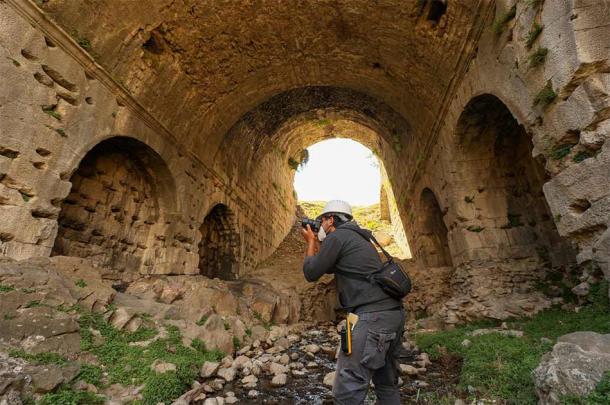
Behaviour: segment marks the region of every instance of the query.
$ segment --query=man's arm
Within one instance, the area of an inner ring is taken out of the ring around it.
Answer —
[[[317,280],[326,273],[331,272],[339,256],[341,248],[341,243],[338,238],[329,236],[326,239],[320,246],[319,253],[309,255],[310,251],[313,251],[309,243],[304,261],[303,270],[306,281],[312,282]]]

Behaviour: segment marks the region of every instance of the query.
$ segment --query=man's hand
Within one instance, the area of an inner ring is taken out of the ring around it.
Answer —
[[[317,239],[316,236],[312,230],[310,226],[311,225],[306,225],[306,228],[302,228],[302,233],[303,237],[308,244],[311,242],[316,240]]]
[[[307,244],[305,255],[308,256],[313,256],[317,253],[319,249],[320,243],[316,236],[311,229],[310,225],[306,225],[306,228],[303,228],[302,233],[303,237]]]

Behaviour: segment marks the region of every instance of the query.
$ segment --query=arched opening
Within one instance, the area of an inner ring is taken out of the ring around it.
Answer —
[[[234,227],[234,215],[226,205],[220,204],[216,204],[205,218],[200,228],[201,238],[199,245],[199,269],[201,274],[211,278],[218,278],[226,280],[233,280],[237,278],[239,274],[238,256],[239,246],[239,236]]]
[[[569,245],[559,237],[544,196],[542,187],[547,178],[543,165],[531,157],[532,144],[529,136],[501,100],[494,96],[486,94],[475,98],[468,104],[459,120],[457,131],[458,155],[456,171],[460,177],[457,197],[460,207],[457,217],[460,231],[465,234],[466,248],[462,253],[460,260],[519,260],[530,259],[529,267],[561,266],[572,262],[574,257]]]
[[[420,251],[419,255],[425,267],[443,267],[452,266],[452,262],[447,235],[448,231],[443,219],[443,214],[436,197],[429,188],[425,188],[421,193],[420,202],[420,230],[419,241]]]
[[[123,137],[114,137],[100,143],[90,150],[82,160],[71,178],[72,188],[68,196],[62,203],[59,219],[58,232],[51,255],[62,255],[86,258],[103,267],[109,268],[118,274],[127,270],[135,274],[141,269],[145,252],[150,246],[153,226],[160,222],[161,214],[167,203],[164,199],[166,193],[172,183],[169,172],[162,159],[148,146],[134,139]]]

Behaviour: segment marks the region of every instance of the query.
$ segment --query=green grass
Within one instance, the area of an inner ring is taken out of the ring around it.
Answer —
[[[13,286],[4,284],[0,284],[0,293],[4,293],[8,292],[16,290],[15,289]]]
[[[177,397],[186,390],[197,376],[198,370],[205,361],[215,361],[223,357],[224,353],[216,350],[210,351],[206,350],[204,342],[194,342],[193,347],[187,347],[183,345],[179,328],[170,325],[166,326],[168,337],[154,341],[146,347],[129,346],[131,342],[147,340],[156,335],[158,331],[148,328],[141,328],[135,332],[118,331],[104,321],[102,315],[93,313],[82,313],[79,321],[81,334],[81,348],[96,355],[101,365],[108,374],[109,384],[119,383],[125,385],[136,385],[145,384],[142,392],[144,405],[153,404],[160,402],[169,402]],[[158,375],[150,368],[155,359],[177,365],[177,370]],[[103,345],[94,347],[91,329],[99,330],[104,339]]]
[[[50,364],[63,365],[67,364],[67,360],[62,356],[56,353],[50,352],[41,353],[35,354],[31,354],[22,350],[12,349],[9,352],[9,356],[17,358],[21,358],[31,363],[38,365],[45,365]]]
[[[86,282],[82,279],[80,279],[75,282],[75,285],[81,288],[83,288],[87,286]]]
[[[548,49],[544,47],[539,47],[536,51],[529,56],[529,66],[530,68],[534,68],[544,63],[545,60],[548,53]]]
[[[459,389],[466,390],[469,385],[475,388],[477,397],[493,398],[506,401],[507,404],[537,404],[531,372],[538,365],[543,354],[551,349],[554,342],[559,336],[576,331],[585,330],[601,333],[610,333],[610,314],[607,293],[608,283],[604,282],[592,287],[589,305],[583,306],[578,313],[564,311],[558,308],[551,309],[540,313],[531,318],[514,319],[508,321],[510,327],[525,332],[522,338],[505,336],[497,333],[469,337],[468,332],[481,327],[495,324],[490,322],[461,326],[453,330],[426,334],[422,333],[416,335],[417,346],[430,354],[432,358],[438,358],[445,350],[459,355],[464,359],[460,376]],[[466,338],[472,342],[470,346],[464,347],[460,344]],[[542,337],[550,339],[551,343],[541,341]]]
[[[40,400],[35,404],[40,405],[89,405],[102,404],[105,402],[104,398],[88,391],[74,391],[66,386],[62,386],[53,393],[48,393],[41,397]]]
[[[98,387],[102,386],[101,380],[103,371],[100,367],[92,364],[81,364],[81,370],[78,376],[78,379]]]
[[[500,15],[494,22],[492,26],[492,30],[498,35],[502,33],[505,28],[507,23],[514,19],[516,12],[516,3],[506,12]]]
[[[534,43],[541,33],[543,29],[543,26],[535,22],[526,36],[526,47],[530,50]]]

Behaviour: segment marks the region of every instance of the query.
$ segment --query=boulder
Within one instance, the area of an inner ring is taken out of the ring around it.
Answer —
[[[335,373],[337,373],[333,371],[325,375],[323,382],[323,384],[327,386],[332,388],[333,387],[335,378]]]
[[[286,384],[287,380],[287,375],[283,373],[282,373],[275,375],[272,380],[271,383],[273,386],[282,386]]]
[[[206,361],[202,366],[200,372],[200,376],[203,378],[208,378],[214,375],[219,368],[220,364],[220,363],[216,362],[212,362]]]
[[[605,372],[610,370],[610,334],[603,335],[592,332],[576,332],[560,337],[550,353],[544,355],[539,365],[533,372],[534,382],[540,405],[549,405],[560,404],[561,397],[565,395],[586,396],[596,387]]]
[[[218,370],[217,375],[225,380],[225,381],[230,382],[234,380],[236,375],[236,369],[232,367],[228,368],[222,368]]]

